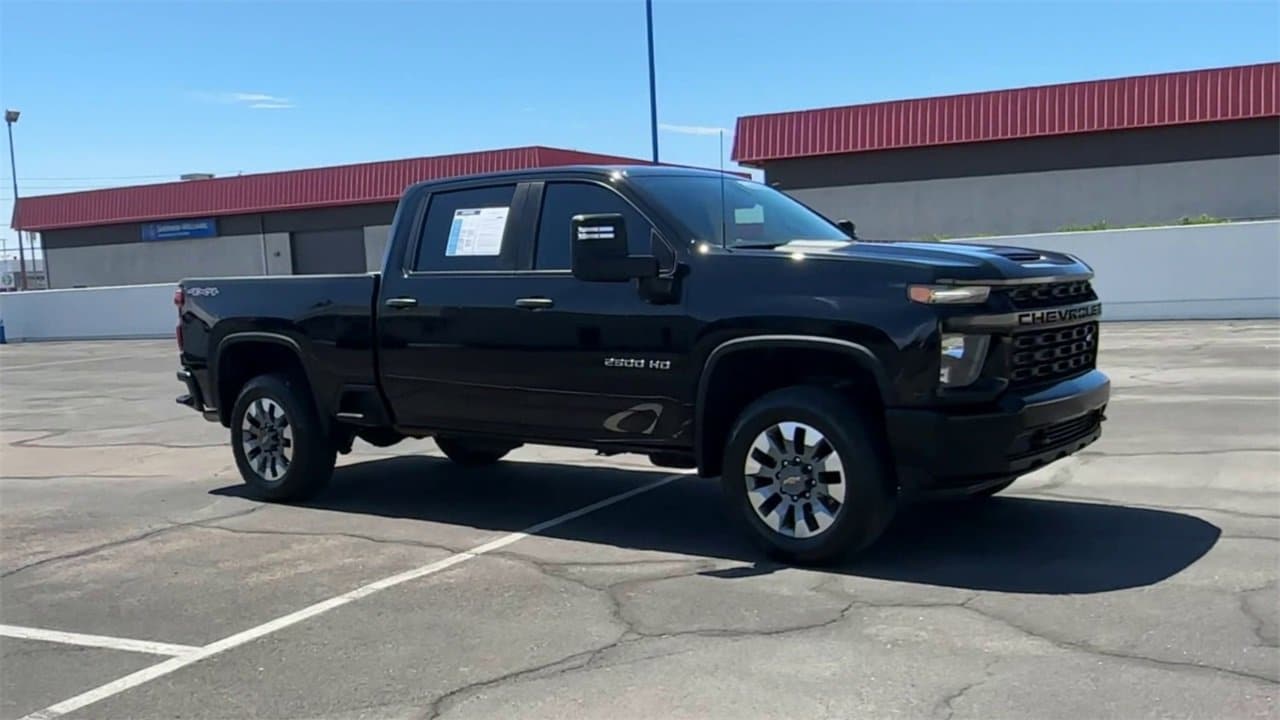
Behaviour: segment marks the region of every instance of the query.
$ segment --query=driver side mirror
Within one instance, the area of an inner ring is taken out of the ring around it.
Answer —
[[[597,282],[624,282],[632,279],[656,277],[659,271],[657,259],[652,256],[629,256],[625,218],[619,213],[574,216],[571,221],[572,273],[576,279]]]
[[[857,240],[855,224],[850,219],[842,219],[837,222],[837,226],[847,234],[852,239]]]

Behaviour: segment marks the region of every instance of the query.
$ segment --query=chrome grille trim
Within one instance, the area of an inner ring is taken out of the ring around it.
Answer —
[[[1098,323],[1092,322],[1061,328],[1027,331],[1014,334],[1011,339],[1010,370],[1011,385],[1022,386],[1043,383],[1064,379],[1087,372],[1095,367],[1098,344]]]

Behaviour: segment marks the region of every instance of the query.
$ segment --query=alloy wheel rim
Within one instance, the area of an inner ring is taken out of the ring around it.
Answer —
[[[251,403],[243,418],[241,429],[241,445],[245,456],[253,470],[261,477],[272,482],[278,481],[288,470],[293,456],[293,439],[292,428],[284,408],[272,398],[259,398]]]
[[[815,537],[829,530],[844,509],[846,493],[845,473],[840,455],[824,434],[807,424],[796,422],[783,422],[769,426],[757,436],[749,450],[744,465],[744,475],[748,499],[757,517],[775,532],[788,537],[800,539]]]

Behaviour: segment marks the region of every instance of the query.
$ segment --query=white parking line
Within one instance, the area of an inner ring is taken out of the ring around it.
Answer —
[[[210,657],[388,588],[442,571],[448,568],[515,543],[525,538],[652,490],[684,477],[686,472],[661,479],[591,504],[435,562],[367,584],[344,594],[328,599],[255,627],[195,649],[191,653],[177,656],[86,692],[26,716],[21,720],[50,720],[100,701]]]
[[[32,369],[41,369],[49,367],[76,364],[96,362],[104,362],[116,360],[138,359],[139,356],[135,355],[95,356],[73,359],[34,363],[13,366],[0,364],[0,371],[5,372]]]
[[[198,647],[106,636],[94,635],[9,625],[0,625],[0,636],[82,646],[103,648],[150,654],[180,656],[200,650]]]

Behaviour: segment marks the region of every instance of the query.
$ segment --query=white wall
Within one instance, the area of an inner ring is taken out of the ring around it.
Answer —
[[[1104,320],[1217,319],[1280,318],[1280,220],[1256,222],[973,238],[974,243],[1018,246],[1071,253],[1088,263],[1095,271],[1094,286],[1104,305]]]
[[[4,324],[7,342],[43,340],[151,338],[173,337],[177,323],[177,312],[172,302],[176,284],[162,284],[82,289],[51,290],[0,294],[0,319]]]

